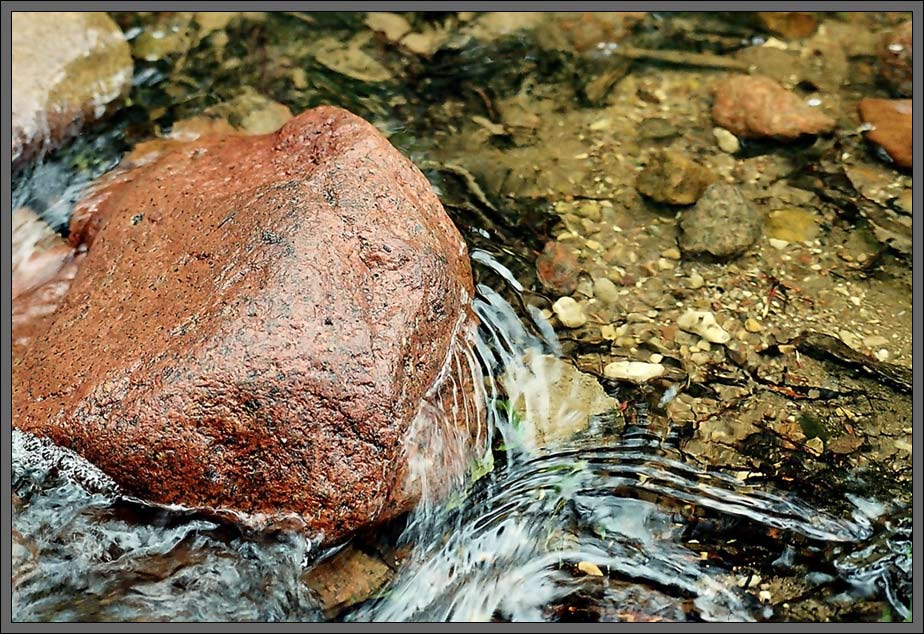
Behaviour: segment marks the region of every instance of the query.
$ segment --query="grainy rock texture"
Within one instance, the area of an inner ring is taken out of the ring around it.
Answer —
[[[51,316],[66,293],[75,274],[82,254],[74,249],[41,218],[28,207],[20,207],[12,212],[11,275],[11,286],[12,362],[17,365],[33,339],[45,329]]]
[[[749,138],[765,137],[783,139],[794,139],[804,134],[818,134],[831,131],[835,126],[835,121],[817,109],[810,106],[798,96],[768,77],[758,76],[736,75],[722,81],[717,87],[712,113],[716,123],[740,137]]]
[[[684,253],[688,255],[704,255],[719,259],[730,258],[741,254],[760,237],[763,225],[763,219],[759,211],[746,199],[738,188],[729,184],[718,182],[709,186],[695,206],[682,214],[680,222],[681,233],[679,243]]]
[[[471,320],[472,280],[465,245],[422,174],[367,122],[338,108],[323,107],[305,112],[271,135],[207,137],[172,149],[144,165],[112,177],[76,209],[71,226],[71,243],[89,246],[88,254],[58,311],[15,372],[13,390],[14,426],[72,449],[100,467],[127,492],[147,500],[270,515],[296,513],[331,543],[364,525],[395,516],[413,504],[415,492],[407,488],[406,434],[426,395],[458,383],[440,374],[453,343]]]
[[[393,577],[393,571],[379,558],[370,555],[350,544],[333,557],[322,562],[304,575],[304,580],[316,596],[324,611],[327,618],[333,618],[341,611],[369,598],[378,591]]]
[[[91,121],[103,116],[109,103],[126,94],[131,84],[133,66],[129,47],[120,29],[104,12],[57,12],[53,14],[13,11],[12,16],[12,158],[14,163],[59,142],[69,134],[75,132],[80,123]]]

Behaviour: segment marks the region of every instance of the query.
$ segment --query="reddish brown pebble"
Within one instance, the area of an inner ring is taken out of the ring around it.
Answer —
[[[866,139],[882,147],[895,164],[904,168],[912,168],[912,100],[863,99],[859,102],[858,107],[862,119],[866,123],[871,125],[872,129],[866,132]]]
[[[561,295],[569,295],[576,290],[580,268],[576,257],[565,246],[555,241],[550,241],[545,246],[542,253],[537,257],[536,264],[538,276],[543,285]]]
[[[794,139],[804,134],[818,134],[831,131],[835,126],[835,121],[817,109],[810,106],[797,95],[768,77],[758,76],[736,75],[722,81],[717,88],[712,113],[715,122],[741,138],[765,138]]]
[[[810,12],[797,12],[758,12],[757,16],[762,25],[770,31],[785,38],[805,38],[813,34],[817,30],[818,22],[816,15]]]

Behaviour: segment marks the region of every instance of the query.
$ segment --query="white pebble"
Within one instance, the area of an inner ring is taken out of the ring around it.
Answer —
[[[577,328],[586,324],[587,318],[580,304],[570,297],[561,297],[553,305],[553,310],[558,318],[562,325],[568,328]]]
[[[714,127],[713,132],[714,136],[720,149],[724,152],[731,154],[738,152],[740,148],[740,143],[737,137],[732,133],[726,129],[719,127]]]
[[[724,344],[728,342],[731,338],[730,334],[717,323],[713,314],[708,311],[687,310],[677,321],[677,326],[684,331],[699,335],[705,340],[711,343]]]
[[[664,373],[665,369],[663,365],[659,363],[649,363],[634,361],[619,361],[608,364],[604,369],[604,374],[607,378],[614,379],[624,379],[639,383],[643,383],[653,378],[659,377]]]

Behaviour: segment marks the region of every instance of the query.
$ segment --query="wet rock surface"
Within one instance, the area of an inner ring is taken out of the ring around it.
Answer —
[[[578,370],[570,363],[549,355],[530,354],[524,359],[522,364],[508,368],[502,380],[508,388],[513,409],[521,419],[530,421],[530,425],[523,429],[522,442],[531,449],[552,447],[562,443],[573,443],[583,435],[598,433],[604,419],[609,418],[607,425],[610,430],[619,428],[624,423],[616,400],[607,394],[595,378]]]
[[[870,130],[866,132],[866,138],[876,145],[880,146],[897,166],[907,168],[912,167],[913,155],[913,143],[912,100],[892,100],[867,98],[860,101],[858,107],[862,120],[871,126]]]
[[[12,213],[13,239],[11,247],[11,297],[13,301],[11,320],[12,330],[12,358],[14,365],[20,361],[34,338],[44,332],[51,317],[70,286],[83,255],[72,247],[29,207],[20,207]]]
[[[761,235],[763,223],[762,215],[737,187],[723,183],[716,183],[708,187],[697,204],[691,209],[683,212],[679,226],[681,232],[679,242],[682,251],[689,256],[706,255],[720,259],[724,259],[739,255],[749,248]]]
[[[71,250],[64,239],[30,208],[21,206],[12,212],[12,230],[13,240],[11,246],[12,282],[11,296],[15,298],[43,284],[53,277],[60,267],[59,263],[63,255]]]
[[[304,577],[305,582],[318,599],[326,616],[330,618],[360,602],[367,600],[391,579],[395,573],[380,558],[369,554],[351,544],[330,558],[313,567]]]
[[[639,175],[636,186],[641,193],[655,201],[675,205],[690,205],[696,202],[705,190],[716,178],[710,171],[681,153],[675,152],[661,152],[654,155],[648,165]]]
[[[713,118],[718,125],[741,137],[750,138],[760,138],[793,139],[806,134],[810,135],[830,132],[835,126],[835,120],[807,104],[798,96],[768,77],[754,76],[734,76],[720,82],[717,87],[712,113]]]
[[[406,432],[424,397],[435,385],[473,292],[465,247],[423,176],[369,124],[341,109],[319,108],[302,114],[273,135],[212,137],[176,148],[142,167],[112,177],[75,212],[70,241],[89,246],[89,254],[47,330],[33,345],[14,375],[15,426],[73,449],[101,468],[129,493],[154,502],[221,508],[248,513],[299,514],[310,529],[336,541],[358,527],[394,516],[414,502],[404,488],[408,460],[403,452]]]
[[[127,93],[132,80],[132,61],[127,43],[118,25],[104,13],[58,12],[52,17],[42,12],[13,12],[12,17],[12,127],[12,156],[14,164],[59,143],[63,138],[76,132],[82,124],[98,119],[106,112],[109,104]]]

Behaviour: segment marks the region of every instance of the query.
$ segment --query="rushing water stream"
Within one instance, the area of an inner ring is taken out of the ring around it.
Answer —
[[[476,337],[450,355],[451,375],[471,377],[477,396],[456,385],[454,414],[473,430],[484,452],[472,462],[457,439],[435,432],[460,426],[433,420],[425,408],[413,427],[411,473],[423,495],[417,508],[372,536],[392,557],[387,583],[331,613],[305,579],[339,554],[283,522],[271,524],[198,510],[153,506],[121,495],[113,482],[77,455],[17,431],[13,431],[13,620],[111,620],[312,621],[317,620],[760,621],[790,618],[790,602],[804,619],[851,618],[854,603],[869,601],[866,619],[883,605],[899,620],[911,617],[911,511],[905,501],[876,492],[860,469],[835,471],[844,480],[818,488],[843,494],[827,497],[788,472],[716,468],[683,449],[691,427],[675,423],[665,407],[692,383],[666,380],[646,387],[594,377],[588,392],[563,334],[559,339],[535,280],[535,256],[552,234],[554,203],[582,198],[583,163],[569,172],[569,156],[547,173],[512,165],[490,192],[461,163],[471,148],[495,146],[524,163],[546,159],[542,152],[577,135],[560,122],[532,155],[521,135],[539,125],[516,111],[517,100],[528,94],[544,117],[589,110],[591,84],[582,75],[598,74],[597,64],[611,64],[606,47],[567,54],[520,36],[443,49],[423,62],[369,37],[360,18],[331,14],[309,18],[287,15],[232,18],[225,30],[206,31],[180,52],[137,58],[131,104],[63,150],[29,166],[14,181],[14,208],[25,204],[63,234],[72,205],[87,183],[115,165],[123,152],[220,102],[230,102],[248,82],[295,112],[322,103],[338,103],[371,120],[423,169],[468,243],[477,289],[474,306],[480,322]],[[656,15],[638,43],[657,50],[673,32],[678,46],[733,51],[751,44],[740,24],[678,16],[676,32],[667,17]],[[365,57],[332,65],[318,42],[332,34],[362,42],[384,69],[404,68],[383,81],[357,80],[354,64],[371,65]],[[504,105],[512,123],[503,134],[471,128],[470,114]],[[631,122],[619,122],[629,149],[616,145],[601,153],[612,157],[677,134],[639,138]],[[160,17],[121,15],[120,24],[136,44]],[[662,102],[647,66],[632,94],[645,107]],[[631,209],[657,236],[662,218]],[[287,64],[308,69],[309,83],[291,80]],[[447,484],[443,475],[461,461],[465,478]],[[605,411],[589,411],[590,393],[607,404]],[[602,197],[621,205],[622,183]],[[574,185],[576,193],[552,190],[546,183]],[[668,106],[659,106],[660,127],[671,117]],[[436,38],[442,32],[428,23],[418,28]],[[519,191],[501,199],[501,185]],[[20,241],[26,250],[37,247],[32,238]],[[755,144],[744,152],[770,151]]]

